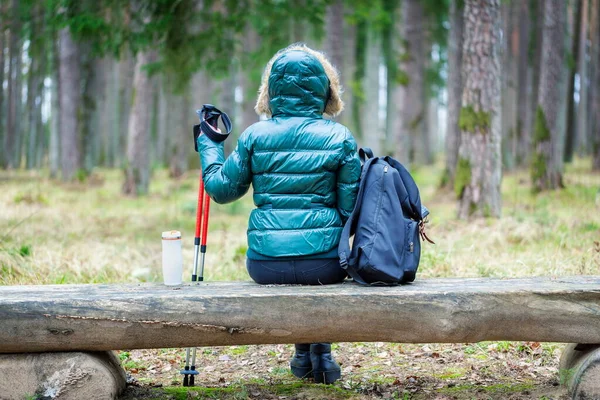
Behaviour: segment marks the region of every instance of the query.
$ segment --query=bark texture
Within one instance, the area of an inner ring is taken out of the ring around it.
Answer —
[[[8,79],[8,88],[7,92],[8,102],[5,141],[5,165],[9,168],[18,168],[18,163],[19,159],[18,154],[20,150],[19,144],[20,122],[20,105],[21,97],[20,93],[21,89],[20,81],[21,73],[20,63],[21,55],[21,46],[19,38],[20,33],[19,0],[12,0],[11,5],[11,12],[9,36],[9,56]]]
[[[564,9],[564,2],[560,0],[549,0],[544,2],[544,29],[542,45],[542,58],[538,100],[535,123],[533,143],[534,149],[531,170],[532,182],[534,191],[538,191],[562,187],[562,157],[559,153],[559,142],[562,138],[559,129],[559,120],[562,102],[561,93],[561,83],[563,79],[563,68],[565,68],[565,43],[566,13]]]
[[[383,138],[379,115],[379,93],[380,85],[379,72],[381,61],[381,32],[375,27],[373,23],[369,23],[367,30],[366,63],[364,85],[363,93],[365,94],[366,104],[364,108],[365,118],[361,119],[364,144],[372,149],[375,155],[382,155],[382,150]]]
[[[51,54],[51,60],[52,64],[51,69],[52,84],[51,91],[51,120],[49,146],[49,154],[50,176],[57,179],[60,168],[60,114],[60,64],[59,43],[56,31],[53,30],[50,48]]]
[[[4,90],[5,68],[5,62],[4,55],[5,51],[6,23],[3,18],[0,18],[0,112],[0,167],[5,168],[6,164],[5,137],[6,130],[5,129],[5,122],[6,114],[4,110]],[[0,6],[0,12],[3,16],[6,12],[6,4],[2,3]]]
[[[143,70],[144,66],[151,62],[152,56],[150,51],[146,51],[137,53],[133,84],[133,103],[129,120],[127,148],[127,158],[125,174],[125,182],[123,188],[123,193],[131,195],[142,195],[148,192],[150,176],[150,159],[149,155],[150,137],[150,127],[153,95],[152,82],[147,72]]]
[[[579,89],[579,103],[577,109],[577,124],[576,147],[581,155],[586,154],[588,125],[588,104],[589,68],[589,64],[588,60],[589,54],[588,50],[589,28],[589,16],[590,0],[581,0],[581,18],[580,25],[578,63],[577,61],[579,80],[580,84]]]
[[[520,167],[527,165],[527,161],[529,157],[531,141],[530,123],[528,127],[528,122],[531,118],[531,113],[532,109],[529,105],[528,100],[533,90],[532,85],[532,64],[529,55],[531,36],[531,29],[532,23],[529,2],[522,1],[519,5],[519,18],[518,22],[519,26],[518,73],[518,81],[517,134],[515,158],[516,166]]]
[[[501,173],[501,122],[499,50],[500,42],[500,17],[499,0],[487,0],[483,1],[467,0],[465,4],[465,27],[462,65],[463,87],[462,104],[459,121],[461,132],[459,156],[455,181],[455,190],[459,200],[458,218],[481,217],[488,216],[499,217],[501,213],[501,197],[500,193]]]
[[[575,84],[575,78],[578,71],[577,67],[579,58],[578,56],[579,52],[580,36],[581,31],[580,26],[582,9],[581,2],[577,1],[571,4],[572,17],[570,22],[572,36],[571,47],[571,54],[576,65],[570,71],[567,91],[568,95],[567,104],[568,102],[566,134],[565,136],[564,159],[565,162],[572,162],[575,148],[576,136],[577,138],[576,109],[577,109],[574,98]]]
[[[504,33],[502,72],[503,79],[502,112],[502,155],[504,168],[508,170],[514,169],[517,141],[518,77],[518,71],[519,49],[520,42],[519,37],[519,2],[513,1],[501,2],[502,13],[504,18]]]
[[[3,400],[18,400],[34,398],[41,399],[79,400],[86,399],[102,400],[115,399],[126,388],[126,376],[116,355],[112,352],[91,352],[87,353],[73,352],[58,352],[54,353],[28,354],[6,354],[0,355],[0,392]]]
[[[450,7],[450,25],[448,55],[448,98],[447,123],[445,144],[446,158],[446,170],[443,185],[453,188],[460,143],[460,137],[459,118],[461,106],[462,94],[462,89],[461,66],[462,62],[463,28],[464,23],[463,16],[463,2],[459,0],[452,0]]]
[[[81,100],[81,91],[80,87],[81,69],[78,46],[73,40],[68,28],[64,28],[59,32],[60,42],[59,79],[60,91],[59,95],[60,103],[60,135],[62,179],[65,181],[71,181],[82,167],[82,162],[80,140],[80,133],[79,108]]]
[[[396,133],[396,148],[395,155],[402,162],[408,163],[416,161],[425,162],[425,154],[419,153],[419,142],[424,137],[425,100],[424,76],[425,50],[425,18],[423,5],[420,0],[404,0],[401,9],[402,16],[401,35],[403,46],[397,80],[400,85],[398,91],[397,111],[400,119],[400,128]]]
[[[572,399],[577,400],[596,399],[600,398],[600,345],[596,344],[581,344],[571,343],[566,346],[561,356],[560,363],[560,375],[562,383],[566,385]]]
[[[0,353],[151,348],[278,343],[381,341],[407,343],[461,343],[488,340],[503,340],[600,343],[600,277],[577,277],[505,279],[443,279],[421,280],[409,285],[394,287],[364,287],[353,284],[318,286],[273,286],[242,282],[223,282],[188,284],[175,288],[157,284],[113,285],[53,285],[0,287]]]

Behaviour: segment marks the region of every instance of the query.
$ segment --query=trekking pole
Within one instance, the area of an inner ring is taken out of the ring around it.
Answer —
[[[202,173],[200,173],[196,221],[194,244],[194,262],[192,276],[192,282],[203,281],[204,270],[208,229],[208,220],[210,208],[210,196],[205,192]],[[204,132],[211,140],[219,142],[225,140],[231,131],[232,125],[228,116],[210,104],[205,104],[202,109],[196,111],[200,119],[200,124],[194,126],[193,130],[195,151],[198,152],[197,143],[198,136]],[[196,358],[197,350],[195,346],[194,348],[186,348],[185,368],[179,372],[184,375],[183,382],[183,387],[194,386],[195,382],[195,375],[200,374],[196,370]],[[218,120],[220,116],[226,130],[226,134],[221,133],[218,127]],[[201,257],[201,266],[200,275],[198,276],[198,260],[199,252]],[[191,356],[191,367],[190,364],[190,354]]]

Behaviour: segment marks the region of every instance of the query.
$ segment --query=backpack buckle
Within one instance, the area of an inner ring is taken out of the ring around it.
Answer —
[[[340,260],[339,262],[342,269],[346,270],[348,266],[348,263],[346,258],[345,253],[339,254]]]

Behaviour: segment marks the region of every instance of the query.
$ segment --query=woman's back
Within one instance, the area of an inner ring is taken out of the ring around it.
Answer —
[[[217,144],[202,136],[198,140],[202,161],[206,190],[218,203],[232,201],[242,196],[252,183],[256,208],[250,215],[248,231],[249,258],[312,257],[335,256],[343,225],[354,207],[360,172],[360,164],[356,152],[356,144],[351,134],[343,125],[323,118],[323,113],[328,111],[334,116],[342,108],[337,77],[331,65],[317,54],[301,50],[289,49],[268,63],[257,103],[257,111],[273,117],[252,125],[240,137],[237,148],[227,160],[223,160]]]

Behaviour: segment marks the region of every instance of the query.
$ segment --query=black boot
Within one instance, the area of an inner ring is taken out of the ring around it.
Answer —
[[[295,354],[290,362],[290,366],[292,374],[300,379],[309,377],[313,370],[311,362],[310,352],[311,344],[295,344]]]
[[[341,378],[341,370],[339,365],[333,358],[331,352],[331,343],[316,343],[311,345],[310,350],[310,357],[312,364],[313,371],[312,371],[315,382],[329,384],[330,384]]]

